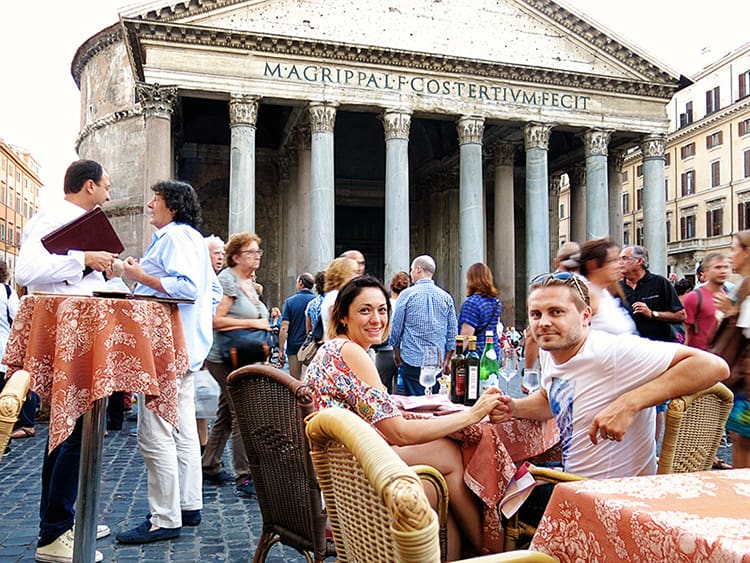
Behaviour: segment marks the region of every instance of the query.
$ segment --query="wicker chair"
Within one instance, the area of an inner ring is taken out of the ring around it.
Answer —
[[[372,427],[352,412],[338,408],[329,408],[319,412],[309,419],[306,430],[312,451],[312,457],[323,493],[340,562],[359,561],[417,563],[438,562],[440,556],[437,518],[427,499],[419,476],[401,460],[395,452]],[[534,562],[553,562],[557,560],[537,552],[517,552],[480,557],[470,561],[493,562],[517,561]]]
[[[30,383],[30,375],[28,371],[22,370],[18,370],[7,380],[3,389],[0,395],[0,460],[1,460],[7,446],[11,432],[26,399]]]
[[[725,425],[733,405],[733,393],[720,382],[707,389],[674,399],[670,402],[666,412],[664,437],[658,465],[658,474],[677,473],[710,470],[720,444]]]
[[[255,484],[263,522],[263,529],[252,563],[259,563],[265,560],[271,547],[277,542],[290,546],[304,555],[309,563],[313,561],[311,552],[316,562],[335,555],[333,543],[325,537],[326,515],[322,508],[321,492],[311,463],[307,441],[304,432],[304,418],[311,413],[311,393],[307,387],[284,372],[265,364],[255,364],[233,371],[228,378],[228,391],[233,404]]]

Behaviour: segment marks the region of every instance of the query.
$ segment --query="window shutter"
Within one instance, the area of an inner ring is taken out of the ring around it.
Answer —
[[[743,73],[739,74],[739,89],[738,87],[739,98],[741,98],[747,95],[747,93],[746,86],[747,88],[746,79],[747,73]]]
[[[737,207],[738,225],[738,230],[745,230],[745,225],[744,204],[739,202]]]
[[[711,211],[706,211],[706,236],[707,238],[711,237],[712,233]]]
[[[686,218],[681,216],[680,221],[680,238],[685,240],[686,236]]]

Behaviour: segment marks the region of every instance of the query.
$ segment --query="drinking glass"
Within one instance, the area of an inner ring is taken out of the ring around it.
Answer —
[[[441,368],[441,356],[439,347],[433,346],[424,347],[423,353],[423,357],[420,369],[419,383],[425,388],[425,395],[430,397],[437,380],[437,374]]]
[[[540,388],[540,374],[538,370],[526,369],[523,376],[522,383],[525,388],[529,391],[529,394],[532,394]]]
[[[512,350],[505,350],[503,356],[502,366],[499,373],[506,383],[506,394],[510,395],[510,382],[517,374],[517,366],[514,354]]]

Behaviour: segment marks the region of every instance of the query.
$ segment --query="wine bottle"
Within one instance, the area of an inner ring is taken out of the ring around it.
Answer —
[[[479,374],[480,384],[480,394],[484,392],[488,387],[498,385],[498,379],[499,369],[498,358],[494,346],[492,331],[487,331],[485,338],[485,346],[481,357]]]
[[[480,358],[476,350],[476,336],[469,336],[468,352],[465,359],[466,371],[466,383],[464,404],[468,406],[475,404],[479,397],[479,370]]]
[[[465,357],[463,353],[463,336],[459,335],[456,338],[456,344],[455,353],[451,360],[451,373],[450,398],[453,403],[464,403],[465,393],[466,374],[465,367]]]

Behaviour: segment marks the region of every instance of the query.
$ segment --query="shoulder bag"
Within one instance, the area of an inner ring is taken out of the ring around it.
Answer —
[[[731,315],[723,318],[715,333],[708,351],[722,357],[730,367],[730,375],[728,379],[722,382],[734,392],[745,379],[745,371],[747,367],[746,354],[748,341],[743,334],[742,328],[735,326],[739,315]]]
[[[257,329],[236,329],[217,333],[219,348],[223,361],[231,365],[233,369],[253,363],[263,362],[269,357],[272,344],[272,337],[269,331]]]
[[[304,341],[297,353],[297,359],[304,364],[308,364],[314,357],[322,343],[323,338],[322,329],[322,317],[319,317],[315,326],[306,336]]]

